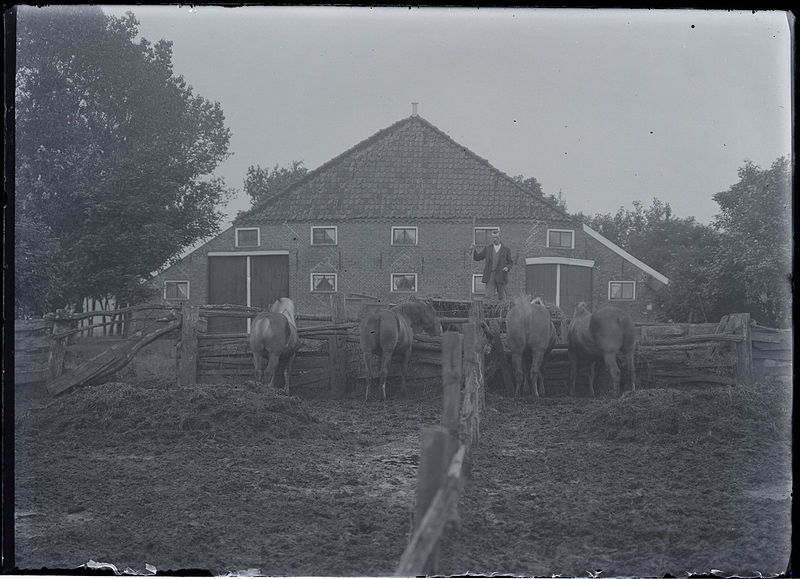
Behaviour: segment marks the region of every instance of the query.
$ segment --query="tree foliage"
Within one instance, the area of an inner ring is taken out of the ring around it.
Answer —
[[[244,182],[244,191],[251,197],[251,205],[255,206],[259,202],[275,195],[299,180],[308,172],[302,161],[294,160],[290,167],[280,167],[277,163],[272,169],[263,168],[259,165],[249,167]]]
[[[144,39],[137,41],[138,23],[132,12],[121,18],[106,17],[98,7],[84,6],[34,8],[22,5],[18,10],[16,132],[16,202],[18,241],[31,248],[28,261],[17,273],[17,302],[21,308],[42,312],[56,304],[77,304],[85,297],[129,297],[141,280],[195,242],[218,232],[222,216],[216,209],[230,194],[221,179],[213,178],[214,169],[228,156],[229,134],[220,105],[195,94],[182,77],[173,75],[171,42],[163,40],[153,44]],[[33,291],[32,284],[49,283]]]
[[[607,238],[670,279],[670,285],[659,294],[657,304],[664,319],[700,321],[713,321],[723,315],[718,305],[719,289],[713,275],[713,266],[715,251],[721,241],[719,234],[710,227],[696,222],[693,217],[681,218],[674,216],[670,205],[655,198],[647,209],[638,200],[633,203],[633,211],[621,207],[615,214],[577,215],[581,220]]]
[[[543,199],[547,199],[563,211],[567,212],[567,206],[560,190],[557,195],[549,194],[545,194],[541,185],[535,177],[526,178],[524,175],[518,175],[512,178],[527,188],[535,195]]]
[[[792,212],[789,163],[785,157],[780,157],[765,171],[748,160],[738,171],[740,181],[714,197],[721,209],[713,225],[724,237],[725,243],[718,248],[716,259],[716,273],[725,289],[738,288],[738,291],[726,291],[722,298],[731,310],[750,312],[761,323],[782,327],[790,325],[791,309],[791,253],[792,247],[791,216]]]

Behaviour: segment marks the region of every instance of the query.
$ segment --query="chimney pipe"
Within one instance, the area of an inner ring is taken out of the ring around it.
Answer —
[[[417,109],[418,111],[418,102],[412,102],[412,116],[416,117],[418,114]]]

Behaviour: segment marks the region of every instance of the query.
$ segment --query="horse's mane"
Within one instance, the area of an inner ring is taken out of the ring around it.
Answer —
[[[425,315],[426,311],[432,312],[434,317],[434,324],[438,317],[431,304],[425,301],[416,299],[412,299],[401,303],[391,308],[394,311],[402,314],[407,317],[414,327],[427,327],[430,323],[430,317]]]

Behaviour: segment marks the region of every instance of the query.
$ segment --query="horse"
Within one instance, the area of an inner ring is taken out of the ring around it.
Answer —
[[[266,377],[268,389],[273,386],[276,369],[280,360],[287,360],[284,375],[284,393],[289,395],[290,375],[297,350],[299,341],[295,320],[295,309],[293,301],[289,298],[283,297],[275,301],[270,308],[270,312],[262,312],[253,319],[251,326],[249,339],[255,367],[255,378],[257,382],[263,382]],[[263,363],[268,357],[268,364]]]
[[[545,395],[544,380],[541,371],[545,359],[557,342],[557,331],[551,319],[550,313],[542,300],[538,297],[531,301],[528,297],[518,296],[513,299],[514,306],[507,313],[505,317],[507,336],[507,343],[511,352],[515,376],[515,397],[519,397],[524,388],[526,377],[523,367],[523,362],[526,351],[530,353],[531,359],[529,374],[529,383],[536,398]]]
[[[442,334],[442,328],[437,315],[432,306],[424,301],[413,299],[390,308],[384,308],[368,314],[363,317],[360,324],[360,342],[367,374],[366,381],[365,401],[369,400],[369,392],[376,373],[370,361],[373,355],[380,359],[380,369],[381,399],[386,401],[386,382],[392,357],[402,357],[401,380],[404,395],[408,395],[406,381],[414,334],[423,331],[439,336]]]
[[[570,363],[570,383],[569,390],[570,396],[575,396],[578,358],[587,358],[591,360],[589,379],[589,394],[594,397],[595,363],[602,358],[611,376],[615,396],[620,394],[621,371],[617,363],[617,355],[623,353],[630,376],[630,390],[635,391],[635,374],[634,355],[636,334],[634,325],[629,315],[618,308],[611,306],[605,306],[592,313],[588,310],[586,303],[580,302],[576,307],[568,331],[568,355]]]

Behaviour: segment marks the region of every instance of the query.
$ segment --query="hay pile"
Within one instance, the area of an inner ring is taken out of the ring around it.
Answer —
[[[169,382],[155,380],[141,383],[116,382],[78,388],[61,395],[40,408],[33,408],[16,418],[18,432],[41,431],[58,435],[92,434],[99,437],[162,436],[173,439],[184,437],[208,436],[226,438],[255,433],[268,438],[340,438],[341,432],[335,425],[322,422],[311,414],[301,399],[294,396],[287,396],[251,381],[238,384],[200,384],[190,387],[181,387]]]
[[[775,440],[782,440],[791,435],[791,418],[792,398],[791,385],[776,379],[749,386],[715,387],[688,389],[641,389],[617,399],[600,400],[581,417],[578,431],[589,438],[600,437],[607,440],[629,441],[665,438],[687,435],[722,440],[752,434]]]

